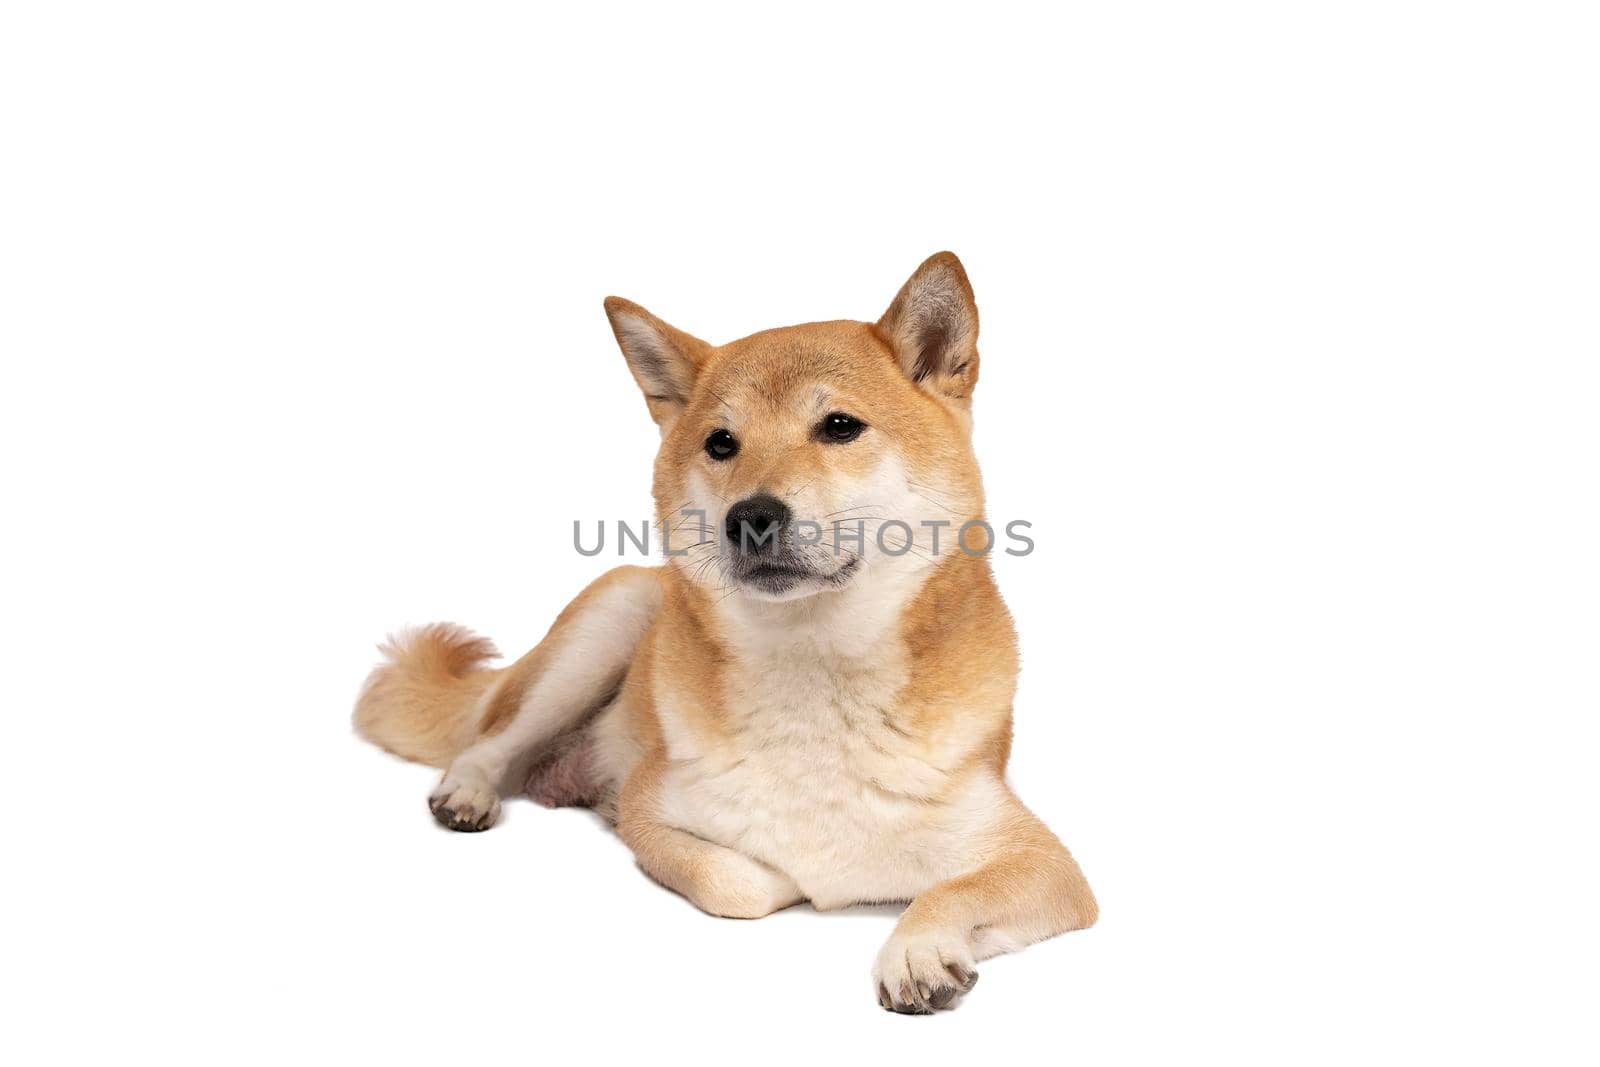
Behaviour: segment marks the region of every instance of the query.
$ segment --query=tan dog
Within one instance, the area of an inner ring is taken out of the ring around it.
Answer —
[[[606,812],[647,873],[713,915],[756,918],[807,899],[822,910],[863,902],[911,901],[873,968],[874,987],[884,1008],[916,1014],[952,1006],[976,979],[975,961],[1096,921],[1097,904],[1073,857],[1005,784],[1017,664],[1016,635],[985,556],[956,547],[956,532],[985,513],[979,473],[970,444],[970,400],[979,373],[977,308],[961,262],[944,252],[922,263],[877,324],[841,321],[774,329],[716,348],[615,297],[604,304],[617,339],[662,434],[652,491],[668,561],[662,568],[619,567],[597,580],[562,612],[543,642],[509,668],[486,669],[493,647],[459,628],[435,624],[393,640],[359,698],[354,719],[361,734],[398,755],[448,769],[429,802],[437,819],[454,830],[484,830],[496,821],[502,796],[526,790],[546,804],[582,803]],[[986,536],[973,527],[962,544],[982,550]]]

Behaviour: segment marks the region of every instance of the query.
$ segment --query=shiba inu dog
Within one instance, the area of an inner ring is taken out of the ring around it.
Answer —
[[[617,297],[604,302],[614,334],[662,436],[652,486],[659,529],[669,544],[664,567],[619,567],[590,584],[560,615],[541,644],[510,666],[491,670],[492,645],[453,625],[435,624],[392,638],[358,698],[354,722],[362,735],[398,755],[446,769],[428,805],[451,830],[484,831],[498,819],[502,797],[525,791],[543,804],[583,804],[604,812],[650,876],[713,915],[753,919],[806,900],[823,911],[862,902],[910,902],[871,972],[883,1008],[918,1015],[953,1006],[977,981],[976,961],[1095,922],[1098,905],[1071,854],[1016,797],[1005,780],[1018,659],[1014,629],[984,554],[955,549],[955,531],[985,515],[979,472],[970,443],[972,394],[979,375],[978,313],[965,270],[952,253],[924,261],[876,323],[833,321],[770,330],[716,347]]]

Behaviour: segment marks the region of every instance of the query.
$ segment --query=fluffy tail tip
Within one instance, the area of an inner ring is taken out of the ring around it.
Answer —
[[[484,671],[481,665],[499,655],[490,641],[454,624],[437,623],[398,632],[378,647],[388,660],[375,668],[364,683],[354,709],[353,724],[358,734],[401,757],[436,766],[444,766],[469,744],[476,733],[476,702],[498,672]]]
[[[390,666],[402,667],[426,675],[442,673],[459,678],[500,655],[491,640],[453,623],[433,623],[422,626],[407,628],[389,636],[377,649],[390,662],[379,666],[375,674]]]

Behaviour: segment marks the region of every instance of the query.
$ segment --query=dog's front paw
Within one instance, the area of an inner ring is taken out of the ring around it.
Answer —
[[[717,848],[706,855],[696,884],[689,896],[693,903],[703,911],[720,917],[746,919],[760,918],[797,903],[803,896],[789,877],[751,858],[727,849]]]
[[[451,830],[469,832],[485,831],[496,823],[501,810],[501,802],[494,785],[483,775],[474,771],[452,768],[429,797],[429,809],[440,824]]]
[[[874,985],[880,1005],[887,1010],[904,1014],[926,1014],[953,1007],[976,982],[978,975],[970,946],[964,937],[953,931],[927,931],[904,933],[897,931],[879,953],[873,972]]]

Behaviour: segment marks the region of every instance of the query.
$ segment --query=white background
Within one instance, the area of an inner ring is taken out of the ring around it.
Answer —
[[[465,4],[79,5],[8,4],[0,18],[0,275],[4,728],[9,773],[0,1041],[11,1063],[157,1055],[175,1062],[539,1063],[665,1056],[734,1063],[1594,1062],[1596,992],[1597,430],[1597,33],[1580,4],[909,5],[611,9]],[[1033,521],[1038,552],[997,564],[1025,652],[1012,780],[1079,856],[1104,905],[1101,925],[993,962],[959,1011],[928,1020],[879,1012],[867,976],[894,910],[715,921],[647,881],[594,816],[515,803],[488,835],[443,833],[423,807],[435,775],[358,743],[347,710],[383,633],[408,622],[460,620],[520,654],[604,561],[572,553],[571,520],[646,516],[654,432],[611,339],[599,301],[617,292],[716,342],[789,321],[877,315],[917,262],[943,247],[964,257],[984,316],[977,440],[994,516]]]

